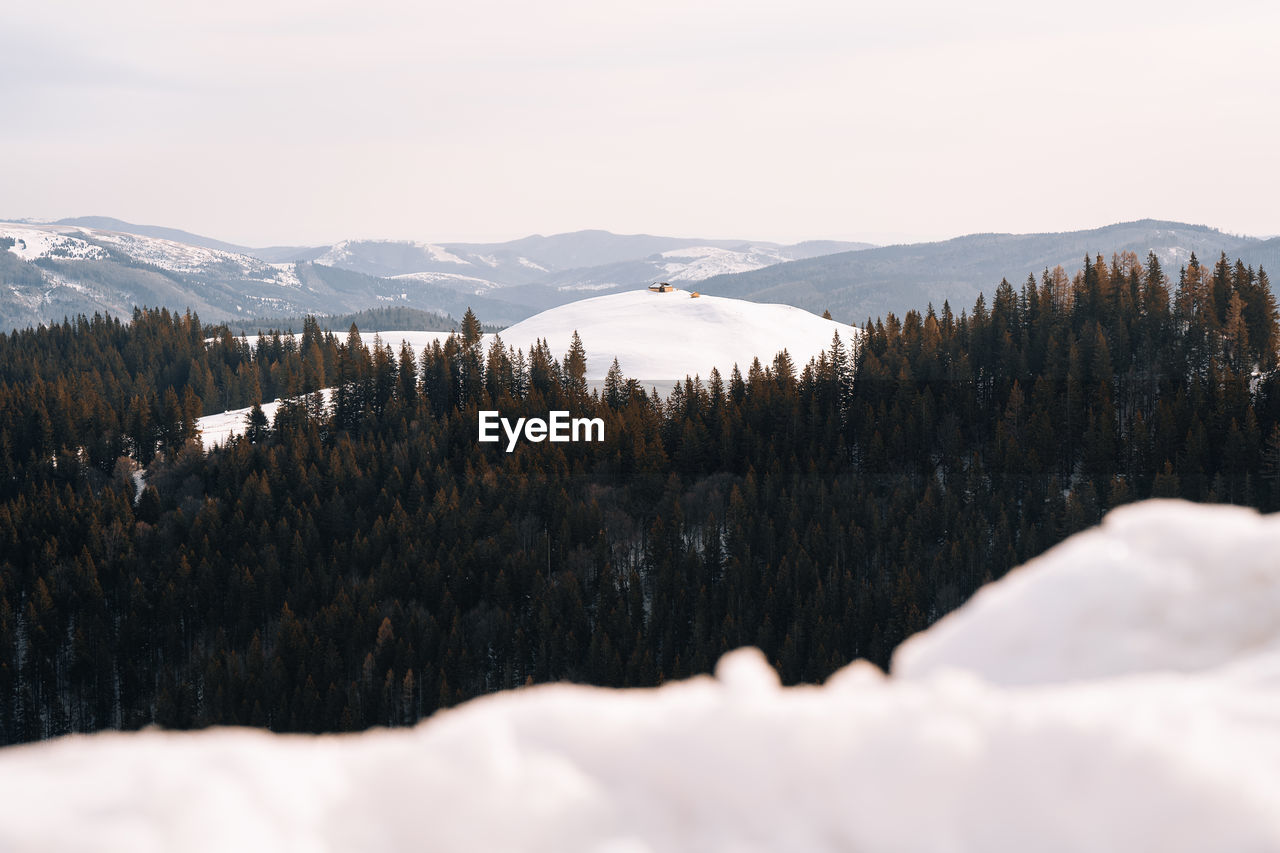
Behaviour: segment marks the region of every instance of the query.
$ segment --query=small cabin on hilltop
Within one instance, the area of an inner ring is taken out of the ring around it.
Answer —
[[[661,282],[659,283],[651,284],[648,289],[653,292],[662,293],[670,292],[675,289],[672,285],[666,282]]]
[[[690,294],[690,298],[698,298],[700,297],[700,293],[698,291],[694,291]]]

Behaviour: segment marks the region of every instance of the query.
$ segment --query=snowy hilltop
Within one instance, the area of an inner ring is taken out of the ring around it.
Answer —
[[[767,367],[778,352],[786,349],[798,373],[811,358],[830,348],[834,334],[839,334],[847,353],[858,330],[787,305],[760,303],[731,298],[707,296],[679,288],[660,293],[644,289],[586,299],[542,312],[501,332],[503,342],[527,349],[532,342],[545,338],[554,354],[562,359],[576,330],[586,348],[588,380],[602,380],[616,357],[624,375],[643,381],[676,380],[697,374],[705,381],[714,366],[726,377],[736,363],[744,375],[756,357]]]
[[[437,715],[414,729],[341,736],[278,736],[247,730],[78,736],[0,751],[0,850],[162,850],[729,851],[1127,851],[1280,850],[1280,578],[1273,555],[1280,546],[1280,519],[1241,509],[1156,501],[1126,507],[999,581],[899,650],[889,677],[863,662],[852,664],[818,687],[783,688],[758,651],[741,649],[722,658],[714,674],[649,690],[620,691],[559,684],[497,694]]]

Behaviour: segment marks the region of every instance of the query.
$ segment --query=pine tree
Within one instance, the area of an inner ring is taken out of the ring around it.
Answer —
[[[621,371],[617,358],[615,357],[606,375],[604,386],[604,399],[607,405],[614,410],[618,410],[622,408],[627,398],[625,380]]]
[[[260,402],[254,402],[251,411],[246,417],[247,425],[245,435],[250,444],[260,444],[266,441],[270,435],[269,421],[262,408]]]
[[[585,349],[576,329],[573,334],[569,348],[564,358],[563,371],[566,393],[570,400],[580,406],[587,396],[586,368],[587,364]]]

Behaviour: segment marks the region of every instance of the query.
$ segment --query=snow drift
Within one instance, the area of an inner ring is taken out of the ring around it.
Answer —
[[[1152,503],[1111,513],[1101,528],[1079,534],[1022,569],[979,591],[964,607],[904,643],[893,658],[895,676],[918,678],[946,668],[964,669],[997,684],[1028,685],[1101,678],[1150,671],[1191,672],[1223,667],[1257,656],[1280,656],[1280,515],[1262,519],[1255,513],[1228,506],[1208,506],[1173,501]]]
[[[617,691],[562,684],[480,698],[408,730],[325,737],[284,737],[240,729],[184,734],[153,732],[76,737],[0,751],[0,850],[270,850],[821,851],[1280,850],[1280,573],[1265,555],[1280,547],[1280,521],[1245,510],[1151,501],[1115,511],[1098,529],[1079,535],[988,588],[965,607],[901,647],[891,677],[857,662],[818,687],[783,689],[758,651],[740,650],[722,658],[715,674],[650,690]]]

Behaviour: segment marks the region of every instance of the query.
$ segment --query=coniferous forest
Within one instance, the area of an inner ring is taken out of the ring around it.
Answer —
[[[332,731],[405,724],[478,694],[550,680],[644,686],[709,670],[726,649],[759,645],[787,682],[818,681],[859,656],[885,666],[896,644],[959,605],[979,587],[1127,502],[1158,495],[1280,509],[1280,399],[1277,309],[1266,274],[1224,257],[1166,275],[1154,256],[1093,257],[1074,278],[1054,269],[957,310],[948,304],[866,322],[856,353],[838,345],[807,365],[786,356],[685,382],[664,401],[612,370],[602,391],[590,392],[580,346],[558,361],[545,343],[482,346],[479,321],[469,313],[460,333],[419,353],[330,334],[309,319],[299,336],[268,334],[256,347],[189,314],[139,310],[127,321],[97,316],[0,336],[0,743],[108,728],[256,725],[279,731]],[[556,408],[606,421],[603,443],[478,444],[478,410],[536,417]],[[195,432],[197,416],[285,396],[273,422],[256,410],[246,435],[205,453]]]

